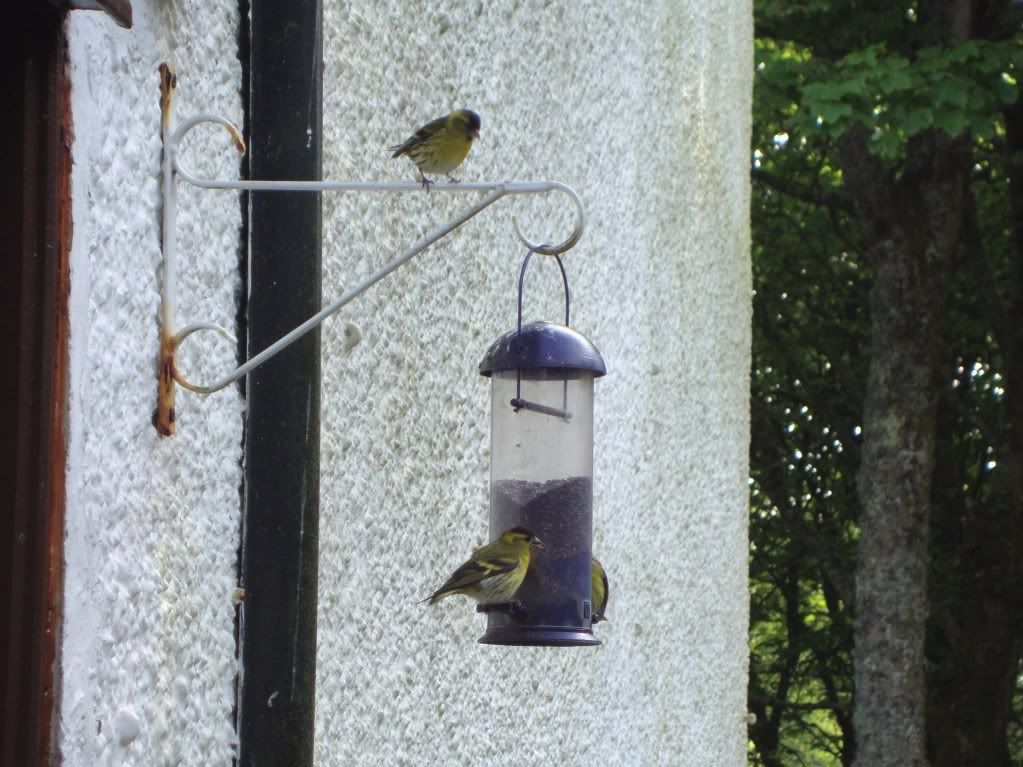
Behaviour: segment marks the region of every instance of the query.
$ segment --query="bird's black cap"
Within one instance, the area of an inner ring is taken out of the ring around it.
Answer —
[[[479,131],[481,127],[481,120],[478,114],[474,111],[466,109],[462,111],[468,118],[470,127],[475,131]]]

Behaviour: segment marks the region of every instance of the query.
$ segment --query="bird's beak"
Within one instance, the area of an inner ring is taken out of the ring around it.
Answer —
[[[546,550],[546,545],[538,538],[534,538],[532,544],[533,548],[541,550]]]
[[[479,138],[480,132],[478,129],[471,131],[471,136],[474,140]]]

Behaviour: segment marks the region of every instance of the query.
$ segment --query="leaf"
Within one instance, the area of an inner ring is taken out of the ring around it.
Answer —
[[[1015,103],[1018,97],[1018,87],[1014,79],[1004,74],[999,79],[996,88],[998,98],[1001,103],[1006,105]]]
[[[818,109],[819,113],[826,123],[836,123],[853,114],[853,107],[847,103],[830,101],[819,104]]]
[[[955,63],[961,63],[973,58],[979,57],[980,51],[980,47],[976,41],[972,40],[968,40],[945,50],[945,57],[947,61]]]
[[[995,123],[989,117],[984,116],[970,122],[970,130],[974,138],[985,140],[991,139],[995,134]]]
[[[903,141],[896,130],[888,129],[879,129],[872,138],[870,146],[871,151],[880,156],[890,161],[896,159],[899,155],[903,146]]]
[[[862,76],[858,76],[829,83],[825,89],[826,93],[837,99],[842,99],[848,96],[865,97],[869,92],[866,78]]]
[[[902,119],[896,122],[899,128],[908,136],[912,136],[917,134],[930,127],[934,124],[934,113],[928,108],[920,108],[907,112]]]
[[[951,137],[955,137],[961,134],[969,123],[967,116],[962,111],[945,110],[934,114],[934,125]]]
[[[901,59],[899,63],[891,62],[878,73],[877,84],[880,91],[887,95],[910,89],[914,83],[908,68],[908,63]]]

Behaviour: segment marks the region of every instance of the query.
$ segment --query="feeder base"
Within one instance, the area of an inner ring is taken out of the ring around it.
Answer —
[[[516,646],[549,646],[554,647],[577,646],[596,646],[602,643],[588,630],[541,627],[503,626],[491,628],[477,641],[481,644]]]

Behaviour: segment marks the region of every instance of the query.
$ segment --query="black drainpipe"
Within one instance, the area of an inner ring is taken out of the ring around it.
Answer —
[[[239,762],[243,767],[304,766],[313,764],[317,598],[320,422],[320,338],[317,330],[248,375],[246,385],[245,460],[240,582],[245,591],[239,622],[240,675],[238,701]],[[255,179],[320,179],[322,154],[322,0],[249,0],[248,91],[248,177]],[[252,192],[248,205],[247,356],[252,356],[321,309],[321,203],[319,193]]]

